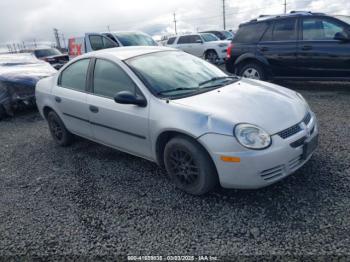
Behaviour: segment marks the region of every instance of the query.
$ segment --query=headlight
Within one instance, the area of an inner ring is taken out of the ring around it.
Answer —
[[[218,45],[220,47],[227,47],[228,45],[223,43]]]
[[[249,124],[240,124],[235,127],[234,134],[240,144],[245,147],[251,149],[264,149],[270,146],[272,141],[270,135],[265,131],[259,127]]]

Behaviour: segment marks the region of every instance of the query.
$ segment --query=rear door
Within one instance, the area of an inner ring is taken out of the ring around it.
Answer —
[[[86,52],[98,51],[97,50],[112,48],[117,47],[118,47],[118,44],[112,41],[112,40],[105,36],[101,34],[95,33],[88,33],[86,34],[85,35],[85,44]]]
[[[90,63],[90,59],[86,58],[77,61],[70,65],[62,71],[59,77],[57,85],[53,87],[52,92],[56,105],[59,110],[60,116],[68,129],[69,130],[74,133],[88,138],[92,138],[92,131],[89,122],[89,110],[87,104],[87,96],[86,92],[88,71]]]
[[[285,76],[289,77],[296,75],[297,59],[296,50],[297,52],[297,41],[298,37],[297,30],[297,18],[282,18],[284,19],[279,19],[269,24],[269,27],[262,38],[257,47],[257,54],[266,58],[271,68],[273,75],[278,77]]]
[[[301,75],[307,77],[350,77],[350,42],[336,40],[335,38],[337,34],[343,34],[350,38],[350,29],[348,25],[336,19],[329,17],[306,17],[301,19],[300,25],[301,29],[301,39],[298,45],[298,65]]]

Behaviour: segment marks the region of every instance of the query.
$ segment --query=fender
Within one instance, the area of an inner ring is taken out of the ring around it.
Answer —
[[[253,53],[245,53],[237,58],[234,64],[236,68],[237,65],[245,60],[249,59],[253,59],[257,60],[263,64],[264,65],[269,66],[269,62],[268,61],[265,57],[261,56],[258,55],[258,56]]]

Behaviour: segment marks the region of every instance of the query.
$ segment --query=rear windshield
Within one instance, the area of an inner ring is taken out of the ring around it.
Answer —
[[[47,57],[51,56],[60,55],[62,54],[56,49],[41,49],[39,50],[35,50],[34,53],[37,58]]]
[[[258,43],[268,26],[268,24],[264,22],[260,22],[260,23],[241,25],[237,33],[234,38],[234,41],[240,43]]]
[[[157,46],[158,44],[149,36],[145,34],[129,33],[117,33],[116,36],[123,46]]]

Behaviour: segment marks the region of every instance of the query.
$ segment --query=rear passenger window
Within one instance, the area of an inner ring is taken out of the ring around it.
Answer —
[[[114,98],[117,93],[121,91],[129,91],[135,94],[136,90],[136,87],[134,83],[122,68],[115,64],[109,61],[98,59],[96,61],[94,73],[93,89],[95,94],[100,95],[111,98]]]
[[[103,36],[97,35],[90,35],[89,37],[91,48],[94,50],[98,50],[110,48],[116,47],[117,45],[108,38]]]
[[[176,37],[172,37],[168,39],[167,43],[168,45],[172,45],[175,41]]]
[[[290,41],[295,40],[297,39],[296,28],[296,19],[282,19],[284,20],[279,20],[275,21],[274,25],[273,36],[273,40],[276,41]]]
[[[113,48],[117,46],[113,41],[106,37],[103,37],[103,44],[105,49],[109,48]]]
[[[103,49],[104,44],[103,43],[102,36],[96,35],[91,35],[90,37],[89,35],[90,45],[91,43],[91,48],[94,50],[98,50]]]
[[[264,22],[259,22],[261,23],[255,23],[244,25],[241,26],[238,31],[234,38],[234,42],[241,43],[254,43],[258,42],[261,38],[263,33],[264,33],[268,26],[268,24]]]
[[[201,37],[198,35],[188,35],[184,36],[181,36],[178,41],[178,44],[184,44],[199,43],[197,42],[202,41]]]
[[[66,88],[73,89],[81,91],[85,91],[86,81],[88,68],[90,59],[82,59],[72,64],[65,69],[64,70],[61,74],[59,79],[59,85]]]

